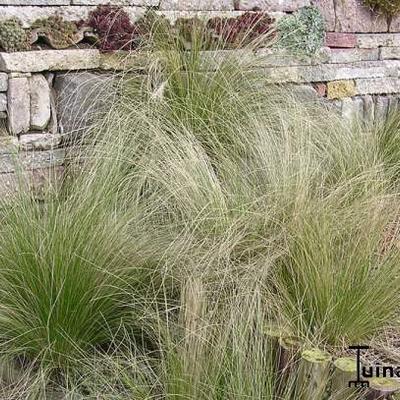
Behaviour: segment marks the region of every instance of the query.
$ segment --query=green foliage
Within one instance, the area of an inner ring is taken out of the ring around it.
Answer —
[[[383,13],[389,16],[393,16],[399,13],[400,11],[400,1],[398,0],[364,0],[365,4],[373,9]]]
[[[322,47],[325,33],[325,25],[324,20],[318,8],[314,7],[303,7],[292,15],[283,18],[279,20],[277,25],[278,39],[278,46],[288,49],[291,52],[298,54],[312,55],[315,53]]]
[[[28,50],[30,46],[28,36],[26,32],[23,28],[21,22],[17,19],[14,18],[6,20],[0,22],[0,48],[1,48],[8,52],[14,52]]]
[[[32,29],[37,29],[44,37],[48,44],[57,49],[61,49],[69,47],[75,44],[76,39],[76,35],[78,31],[76,24],[72,22],[64,20],[61,16],[55,15],[57,16],[51,16],[47,18],[37,19],[32,25]]]

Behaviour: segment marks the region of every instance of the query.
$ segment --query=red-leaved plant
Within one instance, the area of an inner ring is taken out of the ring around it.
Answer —
[[[91,12],[87,21],[87,25],[93,28],[99,39],[98,48],[103,51],[108,52],[118,50],[132,50],[138,47],[140,39],[138,30],[134,24],[130,20],[129,16],[121,7],[109,5],[101,5]]]

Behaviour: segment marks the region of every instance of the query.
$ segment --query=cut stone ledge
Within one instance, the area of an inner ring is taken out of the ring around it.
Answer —
[[[385,78],[371,79],[356,79],[356,90],[357,94],[361,95],[370,94],[385,94],[400,93],[400,78],[391,78],[383,77]]]
[[[95,49],[72,49],[70,50],[45,50],[9,53],[0,52],[0,71],[5,72],[24,72],[59,71],[79,70],[82,69],[95,69],[100,67],[100,52]],[[0,89],[3,74],[0,73]]]

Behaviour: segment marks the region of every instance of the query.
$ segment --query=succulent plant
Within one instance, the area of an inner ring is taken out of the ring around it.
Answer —
[[[95,33],[99,36],[98,46],[103,51],[107,52],[117,50],[133,50],[139,45],[139,33],[137,27],[132,23],[128,14],[119,6],[107,5],[100,5],[89,14],[87,25],[93,28]]]
[[[400,13],[400,1],[398,0],[364,0],[365,4],[374,10],[381,12],[391,17],[395,15]]]
[[[70,47],[70,46],[75,44],[77,40],[78,29],[75,23],[68,21],[64,20],[61,16],[51,16],[47,18],[42,18],[35,21],[32,25],[32,29],[38,32],[40,37],[41,35],[49,45],[54,48],[59,49]]]
[[[277,25],[278,37],[278,46],[288,49],[291,52],[297,54],[304,54],[310,56],[314,54],[322,47],[325,34],[325,22],[318,8],[310,6],[302,8],[295,13],[279,20]]]
[[[0,47],[7,52],[14,52],[28,50],[30,46],[27,32],[23,28],[21,23],[17,18],[12,18],[0,22]]]

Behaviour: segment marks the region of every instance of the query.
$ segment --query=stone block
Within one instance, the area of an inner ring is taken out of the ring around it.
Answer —
[[[380,59],[384,60],[387,59],[400,59],[400,47],[381,47],[380,50]]]
[[[328,99],[341,99],[347,97],[351,97],[356,95],[356,91],[355,84],[353,80],[339,80],[341,81],[336,81],[328,82],[327,85],[327,95]]]
[[[375,100],[375,112],[374,116],[376,121],[383,121],[387,118],[388,112],[389,100],[387,96],[377,96]]]
[[[331,32],[327,32],[325,38],[325,45],[329,47],[336,48],[352,48],[356,47],[357,43],[357,38],[355,34],[353,33],[343,33]]]
[[[7,100],[8,104],[8,127],[11,134],[16,135],[29,131],[30,125],[30,87],[28,77],[20,77],[18,78],[10,78],[8,84]]]
[[[357,47],[364,48],[390,47],[400,47],[400,34],[390,33],[382,33],[378,34],[356,34],[357,42]]]
[[[86,72],[59,74],[55,78],[54,88],[56,95],[56,101],[58,113],[60,132],[74,138],[80,135],[102,117],[110,106],[110,102],[115,93],[113,84],[114,82],[112,75],[100,74],[102,75]]]
[[[326,30],[329,31],[334,31],[335,29],[335,19],[336,19],[335,15],[335,11],[334,0],[311,0],[311,4],[319,8],[320,11],[324,18],[326,26]]]
[[[48,150],[53,149],[57,147],[61,144],[61,135],[57,134],[41,133],[31,133],[27,134],[20,135],[19,140],[19,146],[22,150],[26,151],[39,150]]]
[[[351,63],[361,61],[375,61],[379,59],[380,52],[378,48],[374,49],[370,49],[350,48],[346,49],[346,48],[339,49],[339,48],[333,49],[327,48],[327,62],[332,63]]]
[[[344,98],[342,101],[342,107],[341,114],[344,120],[350,123],[356,122],[357,120],[361,120],[363,116],[364,108],[363,99],[360,97],[353,98]]]
[[[7,97],[6,93],[0,93],[0,112],[4,112],[7,111]]]
[[[366,6],[364,5],[363,0],[340,0],[335,2],[336,18],[336,31],[341,32],[387,32],[388,26],[386,17],[373,12]]]
[[[8,77],[6,73],[1,73],[0,71],[0,92],[4,92],[7,91],[8,85]]]
[[[113,0],[111,5],[124,6],[130,6],[151,7],[157,7],[159,4],[159,0]],[[72,5],[94,6],[101,5],[110,4],[110,1],[106,0],[71,0]]]
[[[326,64],[311,66],[302,66],[266,68],[263,71],[269,83],[288,83],[321,82],[339,80],[345,80],[367,78],[399,77],[400,61],[394,60],[386,60],[384,61],[366,61],[347,64]]]
[[[212,10],[216,11],[229,10],[234,10],[234,4],[233,0],[161,0],[159,8],[160,10],[173,11],[171,10],[184,11],[203,11]]]
[[[29,78],[30,86],[30,94],[31,98],[30,102],[30,125],[32,130],[44,130],[48,124],[50,120],[50,89],[47,81],[43,74],[34,74]]]
[[[297,10],[302,7],[310,5],[310,0],[237,0],[238,5],[237,9],[242,10],[249,11],[253,10],[274,11],[292,12]],[[207,0],[203,0],[204,4]],[[178,2],[180,0],[174,0]]]
[[[356,88],[357,94],[363,95],[366,94],[383,94],[400,93],[400,78],[390,77],[381,77],[383,78],[363,79],[356,79]]]
[[[375,105],[373,97],[370,95],[365,95],[367,96],[363,96],[363,105],[364,103],[363,111],[363,117],[366,122],[369,123],[373,122],[374,119]]]
[[[100,64],[100,52],[95,49],[69,49],[67,50],[45,50],[25,52],[9,53],[0,53],[0,71],[11,72],[36,72],[47,71],[70,70],[89,69],[98,68]]]

